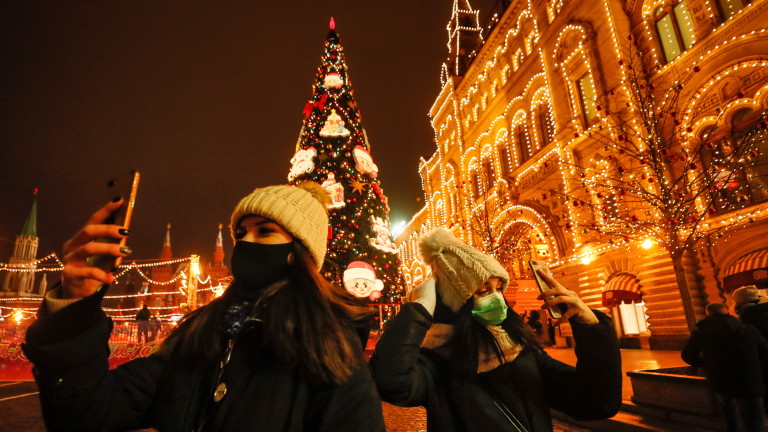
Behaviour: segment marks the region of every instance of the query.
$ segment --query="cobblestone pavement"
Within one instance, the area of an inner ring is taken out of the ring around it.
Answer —
[[[388,432],[426,432],[426,416],[425,411],[422,407],[412,408],[405,408],[394,406],[383,402],[383,409],[385,422]],[[591,432],[587,429],[567,424],[559,421],[553,420],[553,432]]]

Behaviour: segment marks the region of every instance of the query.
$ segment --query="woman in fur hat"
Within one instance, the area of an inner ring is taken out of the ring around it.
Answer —
[[[552,359],[542,348],[539,339],[517,314],[508,307],[502,294],[508,283],[508,273],[496,260],[463,243],[446,230],[438,229],[426,235],[420,245],[422,256],[431,266],[433,277],[410,291],[409,298],[380,339],[370,363],[382,400],[401,406],[426,406],[429,432],[464,431],[552,431],[549,408],[562,411],[577,419],[599,419],[614,416],[621,404],[621,364],[618,344],[610,318],[601,312],[590,310],[575,293],[566,289],[546,274],[540,274],[554,289],[548,292],[547,307],[563,304],[568,306],[559,323],[569,321],[576,341],[577,368]]]
[[[189,314],[155,354],[126,363],[114,370],[108,370],[108,341],[112,325],[99,305],[114,276],[88,264],[87,257],[99,254],[126,256],[129,251],[116,245],[97,241],[102,237],[125,238],[129,233],[117,226],[100,223],[121,205],[120,201],[108,204],[92,216],[85,227],[66,244],[61,284],[47,294],[39,312],[40,318],[28,329],[24,352],[34,364],[45,422],[49,430],[103,431],[151,428],[161,431],[384,431],[381,403],[365,361],[354,327],[367,317],[368,310],[358,306],[348,294],[326,281],[319,273],[326,252],[328,195],[318,184],[304,184],[297,186],[273,186],[257,189],[240,201],[232,214],[231,229],[235,243],[230,266],[235,280],[221,297]]]

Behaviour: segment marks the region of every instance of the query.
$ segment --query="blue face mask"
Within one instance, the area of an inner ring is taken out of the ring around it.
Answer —
[[[508,307],[501,292],[494,292],[496,293],[489,294],[475,301],[472,311],[473,318],[484,325],[498,325],[506,319]]]

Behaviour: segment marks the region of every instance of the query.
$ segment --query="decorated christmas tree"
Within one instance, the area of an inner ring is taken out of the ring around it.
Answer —
[[[361,121],[360,111],[355,100],[341,41],[335,30],[335,22],[331,19],[330,30],[326,39],[322,62],[316,73],[312,95],[305,107],[303,124],[288,178],[290,183],[295,184],[304,181],[313,181],[322,185],[330,194],[333,203],[329,207],[330,220],[328,250],[322,272],[331,281],[343,286],[355,296],[368,302],[384,305],[382,319],[386,322],[393,312],[392,304],[397,304],[404,293],[404,284],[399,268],[399,261],[390,228],[388,199],[381,186],[378,169],[371,155],[371,147]]]

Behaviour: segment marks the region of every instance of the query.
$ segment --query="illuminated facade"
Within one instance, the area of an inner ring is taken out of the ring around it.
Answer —
[[[683,75],[688,89],[681,118],[696,126],[681,141],[694,139],[708,125],[702,107],[729,121],[724,140],[739,133],[744,121],[756,118],[768,108],[768,33],[763,25],[768,19],[768,3],[764,0],[654,0],[581,2],[554,0],[536,2],[512,0],[487,31],[480,33],[476,13],[467,0],[456,0],[449,28],[449,57],[442,71],[443,87],[430,111],[437,149],[433,155],[419,164],[426,204],[398,237],[403,272],[409,287],[421,282],[430,272],[418,255],[418,238],[435,227],[446,226],[470,243],[488,250],[488,241],[467,228],[482,206],[493,210],[484,214],[495,242],[495,253],[514,279],[506,295],[518,312],[538,308],[537,293],[526,264],[529,259],[546,260],[562,284],[578,293],[589,306],[612,314],[624,347],[679,348],[688,335],[690,323],[704,317],[704,306],[710,302],[731,302],[729,292],[741,285],[768,286],[768,254],[764,238],[768,231],[765,178],[768,172],[746,173],[750,193],[738,194],[738,201],[749,211],[744,223],[727,230],[724,235],[699,242],[694,253],[682,259],[684,276],[689,282],[689,306],[693,316],[687,316],[669,252],[658,245],[641,239],[619,242],[593,236],[583,226],[599,228],[600,220],[620,211],[622,203],[598,196],[577,173],[573,160],[597,165],[612,157],[594,150],[593,134],[608,134],[604,117],[626,79],[625,45],[635,45],[655,87],[673,87]],[[573,183],[585,184],[583,200],[555,198],[554,193]],[[716,209],[704,227],[729,218],[729,208]],[[584,201],[597,202],[602,214],[584,211]]]

